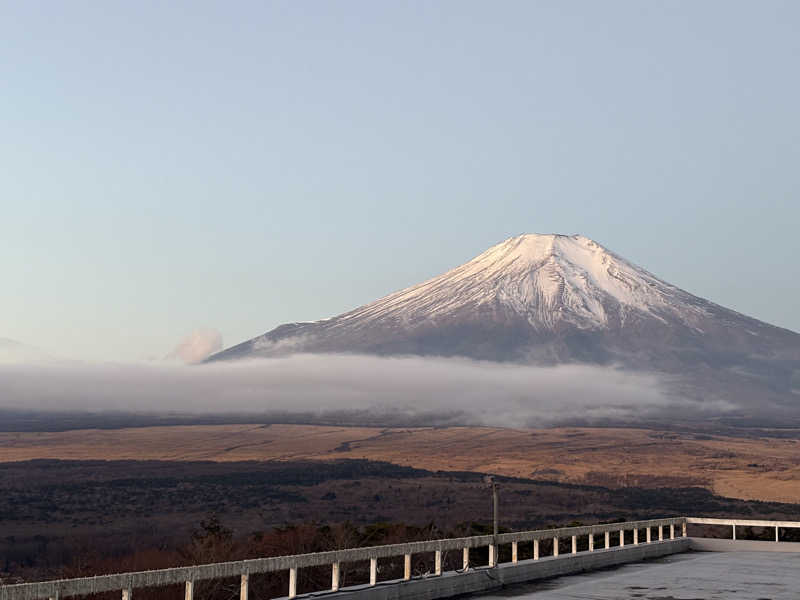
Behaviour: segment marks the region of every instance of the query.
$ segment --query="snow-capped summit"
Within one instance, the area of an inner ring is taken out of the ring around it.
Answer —
[[[461,356],[484,360],[540,364],[574,363],[615,364],[630,368],[689,376],[697,396],[725,389],[737,394],[769,394],[794,401],[800,368],[800,335],[737,313],[673,286],[585,236],[525,234],[501,242],[462,265],[429,280],[394,293],[346,313],[320,321],[287,324],[212,356],[209,361],[258,356],[272,356],[297,352],[324,352],[398,355]]]
[[[405,324],[434,319],[469,308],[484,312],[505,312],[522,317],[536,330],[553,330],[564,323],[581,329],[604,328],[614,321],[623,321],[632,313],[645,313],[655,317],[664,312],[684,320],[690,326],[703,311],[692,302],[692,297],[613,253],[587,237],[550,234],[525,234],[504,240],[463,265],[430,280],[395,293],[342,316],[343,321],[369,319],[380,320],[393,319]]]

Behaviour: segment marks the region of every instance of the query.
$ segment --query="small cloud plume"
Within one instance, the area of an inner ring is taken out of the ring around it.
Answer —
[[[223,342],[222,337],[219,331],[212,329],[198,329],[189,334],[166,358],[166,360],[175,361],[180,361],[186,364],[190,364],[199,363],[212,354],[220,351],[223,347]]]

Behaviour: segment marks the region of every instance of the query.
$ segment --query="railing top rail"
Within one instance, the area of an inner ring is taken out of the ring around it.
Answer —
[[[688,521],[684,516],[671,518],[508,533],[496,536],[488,535],[425,541],[347,549],[315,553],[264,558],[135,572],[0,586],[0,600],[31,600],[91,594],[115,590],[181,584],[185,582],[288,570],[292,568],[301,568],[382,558],[439,551],[447,551],[488,546],[494,543],[500,544],[584,535],[661,526],[678,525]]]
[[[680,525],[686,521],[686,517],[676,517],[672,518],[592,525],[544,530],[538,530],[501,534],[497,536],[497,543],[501,544],[506,543],[547,539],[555,537],[567,537],[618,531],[622,530],[627,531],[649,527]]]
[[[707,518],[687,517],[686,522],[690,524],[720,525],[733,526],[764,527],[800,528],[800,522],[796,521],[781,521],[763,520],[741,519],[729,519]]]

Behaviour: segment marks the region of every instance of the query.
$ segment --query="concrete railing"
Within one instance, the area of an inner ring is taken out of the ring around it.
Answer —
[[[442,575],[442,556],[444,552],[458,551],[463,554],[462,566],[465,571],[471,567],[470,550],[474,548],[489,547],[489,567],[496,567],[498,563],[498,546],[511,545],[511,562],[517,564],[519,543],[533,543],[533,560],[540,559],[539,548],[541,540],[552,540],[553,556],[559,556],[559,540],[571,539],[571,554],[577,554],[577,540],[584,536],[588,538],[588,552],[611,548],[611,533],[619,533],[617,544],[620,548],[626,544],[626,537],[630,537],[630,544],[652,543],[676,537],[676,527],[681,527],[679,536],[686,537],[687,517],[677,517],[664,519],[510,533],[426,541],[349,549],[298,555],[254,559],[230,562],[42,582],[0,586],[0,600],[35,600],[88,595],[102,592],[121,591],[122,600],[132,600],[133,589],[173,585],[185,585],[185,600],[193,600],[194,582],[214,579],[235,577],[240,579],[240,600],[247,600],[250,575],[287,571],[289,575],[288,598],[297,596],[297,569],[331,565],[331,591],[339,590],[341,563],[370,562],[370,586],[377,585],[378,559],[404,556],[404,581],[411,580],[411,558],[413,554],[434,553],[434,576]],[[596,536],[602,536],[600,544],[596,545]],[[640,534],[643,530],[645,534],[643,541]]]
[[[779,542],[780,538],[779,533],[781,528],[791,528],[800,529],[800,522],[788,521],[750,520],[744,519],[725,519],[703,518],[687,517],[685,521],[689,524],[730,526],[732,529],[732,539],[737,540],[736,531],[736,527],[749,527],[774,528],[775,532],[775,542]]]

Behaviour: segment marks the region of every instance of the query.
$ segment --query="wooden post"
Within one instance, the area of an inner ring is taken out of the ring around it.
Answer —
[[[442,574],[442,550],[435,550],[435,573],[437,576]]]
[[[469,549],[470,548],[466,547],[463,550],[463,556],[462,567],[465,572],[469,569]]]
[[[411,578],[411,554],[404,554],[404,580],[409,581]]]
[[[291,599],[296,597],[297,593],[297,567],[292,567],[289,571],[289,592],[288,597]]]
[[[186,581],[185,584],[185,600],[193,600],[193,581]]]
[[[334,592],[338,591],[340,586],[340,562],[336,562],[332,564],[331,590]]]
[[[242,574],[240,582],[240,600],[248,600],[248,592],[249,574]]]
[[[538,560],[539,558],[539,540],[537,539],[538,540],[534,540],[534,544],[533,555],[534,560]]]
[[[573,535],[571,539],[571,551],[572,555],[577,553],[577,549],[576,536]]]
[[[518,542],[514,541],[516,542],[512,542],[511,546],[512,552],[512,563],[517,563],[518,561]]]
[[[377,557],[370,558],[370,586],[375,586],[377,581],[377,559]]]
[[[489,567],[495,567],[497,564],[497,547],[492,543],[489,547]]]
[[[559,554],[559,538],[554,536],[553,541],[553,556],[558,556]]]

